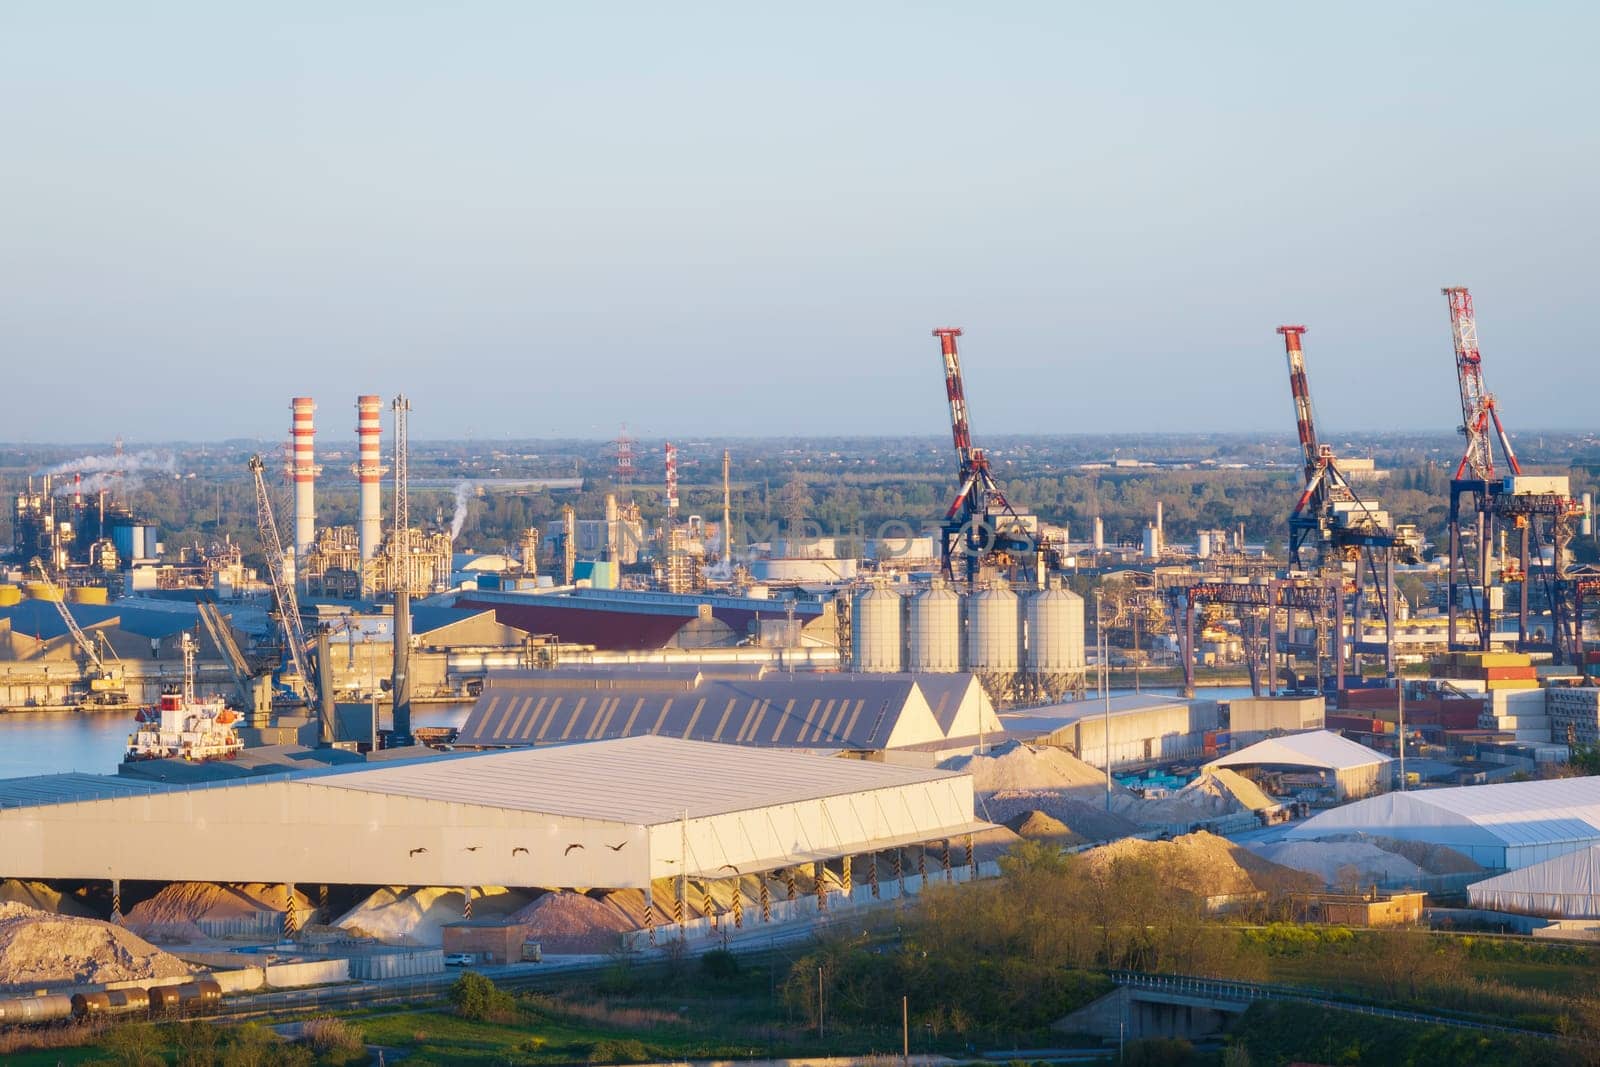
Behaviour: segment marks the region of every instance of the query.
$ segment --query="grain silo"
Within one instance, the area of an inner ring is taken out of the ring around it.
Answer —
[[[1010,703],[1020,664],[1020,645],[1018,599],[1005,581],[997,579],[981,590],[967,598],[966,669],[977,675],[996,706]]]
[[[1084,599],[1055,580],[1049,588],[1030,594],[1022,603],[1024,688],[1031,698],[1044,702],[1058,701],[1067,693],[1083,690],[1086,665],[1084,641]]]
[[[930,585],[913,596],[909,601],[907,656],[906,669],[913,672],[952,673],[961,670],[961,597],[941,579],[935,579]]]
[[[874,582],[854,597],[851,615],[852,641],[852,668],[858,672],[875,673],[896,673],[903,670],[902,597],[882,582]]]

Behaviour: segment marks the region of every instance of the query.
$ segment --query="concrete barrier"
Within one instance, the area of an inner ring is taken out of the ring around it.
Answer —
[[[269,965],[264,968],[266,983],[271,987],[280,989],[349,982],[351,975],[350,960],[341,958],[315,961]]]
[[[347,965],[349,979],[361,981],[432,975],[445,972],[443,951],[438,949],[387,951],[355,954],[344,961]]]

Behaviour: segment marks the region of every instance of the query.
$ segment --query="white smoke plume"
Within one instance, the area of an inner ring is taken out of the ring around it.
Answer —
[[[470,482],[464,481],[456,485],[454,493],[455,499],[454,510],[451,527],[451,536],[452,540],[458,539],[464,526],[467,517],[469,501],[473,492],[473,487]]]
[[[131,489],[137,487],[145,473],[176,474],[176,459],[173,454],[148,451],[82,457],[59,464],[40,473],[53,477],[75,473],[84,475],[77,486],[70,480],[60,481],[53,486],[54,495],[67,496],[78,490],[87,495],[117,488],[117,474],[123,475],[122,489]]]

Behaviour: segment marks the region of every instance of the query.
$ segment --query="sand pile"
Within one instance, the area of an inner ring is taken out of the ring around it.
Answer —
[[[1268,796],[1253,782],[1238,773],[1226,768],[1213,768],[1203,772],[1181,792],[1187,794],[1219,798],[1229,805],[1235,811],[1258,811],[1279,806],[1279,802]]]
[[[1484,868],[1464,854],[1449,847],[1428,842],[1403,840],[1382,836],[1373,836],[1356,833],[1330,836],[1319,840],[1346,842],[1351,841],[1363,841],[1415,863],[1425,874],[1457,874],[1482,872]]]
[[[284,887],[278,884],[254,883],[223,885],[208,883],[173,883],[164,887],[154,896],[134,906],[126,915],[125,926],[143,936],[164,941],[203,941],[207,936],[197,924],[203,920],[221,921],[235,919],[249,919],[262,913],[282,913],[287,905]],[[296,890],[295,903],[297,915],[302,922],[311,923],[315,918],[316,905],[303,893]]]
[[[1009,826],[1013,820],[1037,811],[1059,822],[1084,841],[1110,841],[1136,833],[1140,825],[1125,816],[1104,811],[1104,780],[1102,776],[1098,802],[1092,803],[1078,798],[1063,790],[1040,790],[999,792],[978,798],[977,808],[979,816],[989,821]]]
[[[372,937],[387,943],[420,946],[438,946],[442,944],[442,925],[464,919],[464,892],[458,888],[423,887],[418,889],[386,887],[377,891],[333,924],[358,937]],[[527,894],[502,887],[476,887],[473,892],[473,919],[506,917],[525,907],[530,899]]]
[[[189,966],[122,928],[97,920],[57,916],[14,902],[0,903],[0,986],[33,987],[183,976],[191,973]]]
[[[79,917],[94,917],[94,912],[78,898],[70,894],[65,894],[41,882],[21,881],[14,879],[0,880],[0,903],[18,903],[49,914]]]
[[[969,772],[973,777],[975,791],[983,793],[1048,790],[1104,789],[1105,774],[1061,749],[1029,746],[1014,741],[993,749],[985,755],[955,757],[940,764],[941,769]]]
[[[1083,839],[1062,822],[1039,810],[1032,810],[1013,817],[1006,823],[1007,827],[1024,839],[1039,840],[1064,846],[1083,843]]]
[[[637,928],[619,908],[581,893],[566,891],[552,891],[541,896],[512,916],[513,921],[529,923],[529,936],[540,942],[544,951],[556,953],[593,954],[608,952],[616,947],[623,932]]]
[[[1202,896],[1240,895],[1261,891],[1272,893],[1316,888],[1315,881],[1296,870],[1265,859],[1221,837],[1205,832],[1198,832],[1162,842],[1131,838],[1088,851],[1083,856],[1096,867],[1125,856],[1156,864],[1170,883]]]
[[[1382,849],[1369,841],[1346,841],[1309,840],[1264,843],[1252,846],[1254,852],[1270,861],[1314,876],[1327,887],[1363,887],[1376,883],[1405,882],[1419,877],[1424,873],[1418,865],[1405,857]]]

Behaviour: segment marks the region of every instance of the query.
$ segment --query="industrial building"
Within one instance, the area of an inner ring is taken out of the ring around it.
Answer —
[[[1247,744],[1273,733],[1293,733],[1323,729],[1327,704],[1321,695],[1312,697],[1236,698],[1229,701],[1229,731],[1234,745]]]
[[[1317,776],[1329,794],[1338,801],[1369,797],[1390,788],[1392,758],[1331,732],[1318,730],[1266,739],[1207,763],[1206,768],[1222,768]]]
[[[639,888],[688,877],[704,883],[933,842],[961,841],[990,826],[974,818],[971,777],[944,771],[658,737],[637,737],[507,752],[458,754],[355,769],[337,768],[199,787],[92,775],[57,775],[0,782],[0,876],[47,880],[124,880],[353,885],[538,887],[550,889]]]
[[[494,673],[457,736],[457,745],[489,747],[538,746],[580,740],[652,735],[747,746],[859,752],[920,751],[929,763],[945,755],[968,752],[1001,737],[1003,727],[981,686],[971,675],[870,675],[779,672],[756,666],[714,668],[573,669]]]
[[[494,611],[500,622],[528,633],[553,635],[561,643],[587,645],[601,651],[731,648],[750,644],[781,647],[811,646],[833,650],[837,648],[836,615],[832,601],[824,601],[580,588],[546,592],[519,590],[480,590],[462,593],[456,600],[457,607]]]
[[[1088,764],[1102,768],[1106,766],[1108,728],[1112,768],[1200,757],[1205,752],[1207,733],[1214,733],[1218,725],[1218,706],[1215,701],[1182,699],[1152,695],[1124,694],[1105,700],[1097,698],[1004,712],[999,716],[1008,737],[1031,744],[1063,747]]]
[[[1472,907],[1560,918],[1600,918],[1600,844],[1582,848],[1472,884],[1468,888],[1469,901]]]
[[[1290,839],[1309,839],[1356,832],[1444,845],[1463,853],[1487,869],[1516,870],[1600,843],[1600,777],[1583,777],[1542,781],[1517,782],[1391,793],[1316,815],[1287,833]]]

